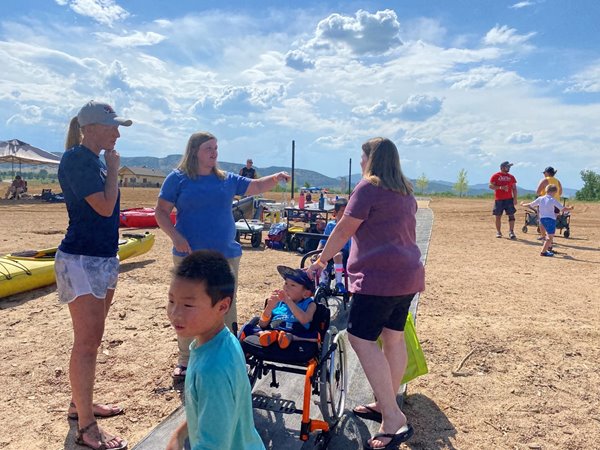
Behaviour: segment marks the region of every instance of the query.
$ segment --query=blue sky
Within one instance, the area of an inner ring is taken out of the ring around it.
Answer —
[[[371,136],[387,136],[398,145],[404,172],[413,179],[424,173],[431,180],[455,181],[459,170],[465,169],[470,184],[485,183],[503,160],[514,162],[513,172],[523,187],[534,188],[544,167],[553,165],[565,187],[580,188],[583,168],[600,172],[600,2],[596,0],[498,0],[314,1],[290,2],[278,1],[22,0],[3,0],[0,22],[0,59],[4,64],[0,81],[0,140],[17,138],[50,151],[62,151],[67,122],[89,98],[111,102],[119,114],[135,121],[131,128],[123,128],[118,147],[123,156],[163,156],[182,152],[190,133],[205,129],[218,136],[221,161],[242,163],[251,156],[256,166],[291,165],[291,140],[296,141],[296,166],[332,176],[346,175],[351,157],[355,173],[359,171],[360,145]]]

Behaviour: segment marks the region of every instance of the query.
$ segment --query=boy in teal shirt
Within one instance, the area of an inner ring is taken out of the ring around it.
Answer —
[[[230,450],[264,450],[264,446],[254,425],[251,396],[251,389],[247,373],[244,355],[237,339],[224,325],[224,318],[230,306],[234,288],[234,278],[227,260],[218,252],[201,250],[188,255],[177,268],[170,286],[167,310],[168,316],[178,335],[195,338],[190,347],[191,354],[185,381],[185,397],[186,421],[175,431],[166,450],[181,450],[187,435],[192,450],[209,449]]]

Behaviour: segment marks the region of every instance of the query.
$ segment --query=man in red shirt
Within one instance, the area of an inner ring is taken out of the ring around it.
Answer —
[[[515,216],[517,201],[517,181],[515,177],[509,173],[510,168],[513,164],[508,161],[504,161],[500,166],[500,171],[491,176],[489,188],[495,191],[495,201],[494,208],[492,213],[495,217],[496,229],[496,238],[502,238],[501,227],[501,217],[504,211],[508,215],[509,225],[509,239],[517,239],[514,232]]]

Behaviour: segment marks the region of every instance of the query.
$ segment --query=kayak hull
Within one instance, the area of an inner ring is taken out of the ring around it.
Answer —
[[[120,227],[135,228],[151,228],[158,227],[155,215],[155,208],[132,208],[123,210],[120,213]],[[172,211],[170,215],[171,222],[175,225],[176,219],[176,212]]]
[[[50,248],[37,251],[17,253],[0,256],[0,298],[55,284],[54,259],[57,248]],[[155,236],[151,233],[132,235],[122,235],[125,239],[119,242],[118,256],[121,261],[146,253],[153,247]]]

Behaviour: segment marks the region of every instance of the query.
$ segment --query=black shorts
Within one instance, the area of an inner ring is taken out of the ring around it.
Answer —
[[[493,209],[492,214],[496,216],[500,216],[503,214],[503,210],[508,215],[512,215],[516,213],[516,209],[514,205],[514,201],[511,197],[511,199],[495,200],[494,208]]]
[[[388,297],[357,294],[354,293],[349,315],[347,331],[353,335],[362,339],[373,341],[377,340],[383,329],[386,328],[398,331],[403,331],[411,302],[415,294]]]

